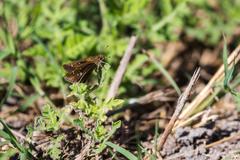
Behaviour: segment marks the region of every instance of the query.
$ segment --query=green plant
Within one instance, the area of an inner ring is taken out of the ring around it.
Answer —
[[[156,44],[166,41],[174,41],[179,39],[181,33],[212,45],[217,43],[221,37],[222,32],[232,34],[236,25],[239,21],[239,2],[235,0],[227,1],[229,0],[218,1],[216,5],[221,12],[215,12],[215,6],[205,0],[183,0],[185,1],[173,0],[168,1],[164,0],[158,1],[153,0],[127,1],[109,1],[103,0],[91,2],[80,2],[76,0],[70,1],[63,0],[37,1],[29,4],[27,0],[18,1],[14,0],[7,0],[0,4],[0,16],[3,20],[0,29],[0,53],[0,58],[3,62],[3,66],[0,71],[0,75],[6,78],[11,76],[11,68],[14,66],[18,68],[17,80],[24,83],[30,79],[38,77],[40,83],[40,87],[46,85],[59,89],[65,97],[66,91],[66,85],[62,82],[63,70],[60,65],[72,59],[78,59],[95,54],[103,54],[109,57],[108,61],[112,66],[105,80],[105,86],[109,86],[111,77],[113,76],[119,61],[119,57],[123,54],[127,44],[127,37],[133,34],[138,35],[140,39],[137,46],[143,46],[150,51],[157,54],[157,56],[162,56]],[[132,84],[138,84],[143,88],[150,84],[154,85],[160,83],[151,77],[151,75],[155,68],[153,63],[147,63],[145,58],[140,54],[142,47],[136,47],[134,57],[130,63],[121,87],[119,92],[122,94],[126,93],[127,88],[135,86]],[[17,59],[18,63],[9,63],[8,59]],[[103,89],[101,94],[105,95],[107,91]],[[147,65],[143,69],[141,65]],[[200,16],[204,14],[204,19]]]
[[[113,135],[116,130],[116,129],[120,127],[120,122],[117,122],[113,123],[111,129],[113,131],[109,132],[104,126],[104,122],[107,120],[106,113],[107,111],[111,110],[115,107],[120,105],[124,102],[123,101],[118,99],[111,99],[106,101],[106,100],[98,98],[97,96],[93,94],[89,87],[85,84],[81,83],[80,84],[76,83],[71,86],[70,87],[72,91],[69,95],[73,95],[79,99],[75,102],[73,102],[69,105],[71,105],[75,111],[80,111],[80,116],[79,118],[74,120],[74,123],[79,126],[81,130],[85,131],[87,133],[92,137],[94,141],[100,144],[98,150],[97,148],[96,152],[99,153],[106,147],[104,143]],[[88,122],[95,122],[93,123],[92,123],[90,128],[86,126],[90,123]]]
[[[55,107],[51,106],[48,104],[43,107],[41,116],[36,119],[35,123],[35,127],[37,130],[44,131],[55,131],[59,130],[61,123],[63,123],[63,112],[60,112],[62,111],[56,109]]]
[[[114,149],[118,152],[125,156],[127,159],[132,160],[138,160],[138,158],[131,153],[125,149],[111,142],[107,142],[106,144]]]
[[[234,98],[236,103],[238,104],[237,107],[238,111],[240,111],[239,105],[240,103],[240,93],[234,89],[233,88],[231,82],[232,81],[234,80],[235,82],[235,84],[239,84],[239,77],[236,77],[236,74],[235,69],[236,65],[235,62],[231,68],[229,68],[227,60],[228,54],[227,44],[225,40],[224,42],[223,55],[224,71],[225,77],[224,75],[223,87],[225,91],[225,92],[229,92]],[[235,77],[235,81],[234,79]]]
[[[57,160],[60,159],[61,150],[61,146],[60,142],[63,140],[64,136],[60,135],[56,138],[51,138],[51,144],[52,145],[48,146],[47,151],[48,149],[48,153],[53,160]]]
[[[9,142],[19,151],[20,157],[21,160],[30,159],[35,159],[35,157],[31,154],[30,149],[25,148],[22,144],[19,143],[17,139],[13,134],[8,126],[4,123],[2,119],[0,119],[1,128],[0,129],[0,137],[4,138],[7,142]]]
[[[102,152],[106,147],[106,143],[109,139],[116,131],[120,127],[121,123],[120,121],[114,122],[109,126],[106,125],[107,117],[106,115],[107,111],[111,110],[117,106],[121,105],[124,101],[119,99],[114,99],[106,100],[98,96],[95,91],[98,89],[101,89],[101,84],[96,85],[92,85],[83,83],[75,83],[69,86],[71,91],[68,97],[73,97],[74,101],[73,101],[68,105],[64,106],[61,110],[51,105],[45,105],[42,110],[42,114],[35,120],[34,128],[30,128],[31,132],[36,131],[57,133],[61,132],[61,125],[64,123],[80,129],[83,133],[84,138],[90,142],[94,144],[94,152],[91,154],[98,154]],[[46,149],[46,153],[47,153],[54,159],[58,159],[61,153],[60,147],[60,143],[63,138],[62,136],[57,136],[57,138],[50,140],[51,145],[52,147]],[[79,116],[72,117],[67,110],[74,110]],[[107,67],[104,67],[103,72],[96,74],[102,74],[101,78],[103,78]],[[104,82],[101,79],[100,82]]]
[[[18,102],[21,112],[27,111],[38,98],[44,98],[49,104],[42,108],[42,115],[35,123],[35,129],[50,132],[58,132],[63,123],[72,123],[91,136],[100,149],[96,152],[101,152],[105,147],[104,137],[109,137],[112,133],[106,128],[104,123],[106,111],[122,102],[118,100],[105,101],[105,96],[112,78],[127,45],[129,37],[134,34],[138,36],[139,40],[135,48],[118,93],[122,97],[136,96],[143,93],[134,88],[139,87],[146,92],[150,86],[160,87],[164,81],[157,79],[153,73],[159,68],[179,93],[178,88],[162,66],[156,63],[149,63],[147,56],[143,55],[141,50],[145,49],[161,58],[161,42],[182,41],[189,40],[203,44],[210,48],[217,44],[221,38],[222,32],[226,33],[230,37],[238,27],[240,16],[240,0],[223,0],[219,1],[197,0],[108,0],[91,1],[87,0],[82,1],[76,0],[69,1],[63,0],[35,1],[21,0],[5,0],[0,2],[0,75],[1,83],[0,90],[7,91],[0,103],[0,109],[9,97],[20,98]],[[57,109],[49,97],[49,89],[58,89],[65,99],[68,94],[67,86],[63,79],[64,72],[61,66],[69,61],[83,58],[97,54],[102,54],[108,57],[107,61],[112,66],[107,72],[101,85],[96,89],[80,84],[72,85],[70,95],[77,97],[76,101],[62,109]],[[232,93],[236,100],[239,100],[239,94],[234,89],[235,82],[239,81],[239,76],[232,83],[233,69],[225,66],[225,74],[224,87],[226,91]],[[76,119],[72,119],[65,110],[71,108],[82,114]],[[206,107],[220,91],[220,89],[209,97],[202,106]],[[26,92],[20,92],[16,90],[20,85],[30,89]],[[120,123],[112,124],[112,128],[117,128]],[[81,88],[80,92],[73,91],[77,88]],[[92,127],[87,125],[93,120]],[[9,154],[14,153],[9,150]]]

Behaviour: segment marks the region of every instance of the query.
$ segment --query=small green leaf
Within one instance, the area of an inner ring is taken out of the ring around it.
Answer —
[[[60,159],[61,149],[60,150],[61,144],[59,143],[63,140],[64,136],[62,135],[58,136],[57,138],[53,138],[51,139],[51,143],[48,148],[48,153],[53,160],[58,160]]]
[[[61,112],[52,106],[48,104],[44,106],[42,110],[42,114],[41,116],[37,118],[35,123],[36,129],[43,131],[55,131],[59,129],[61,124],[63,121],[63,112]]]
[[[224,88],[227,89],[230,81],[231,79],[231,77],[228,67],[227,59],[228,55],[226,54],[228,54],[226,41],[224,37],[224,41],[223,56],[224,70],[225,75],[224,84]]]
[[[9,80],[9,84],[6,95],[3,97],[0,103],[0,108],[1,108],[6,99],[11,95],[14,87],[17,76],[18,67],[13,67],[11,71],[11,74]]]
[[[130,152],[127,150],[121,147],[120,146],[108,141],[109,142],[104,143],[114,149],[118,152],[120,153],[128,159],[131,160],[138,160],[138,158]]]
[[[74,124],[78,126],[82,129],[85,129],[84,125],[84,121],[85,120],[81,119],[81,116],[79,119],[75,119],[73,122]]]
[[[88,86],[86,84],[82,83],[75,83],[70,86],[71,92],[71,94],[77,97],[81,97],[85,95],[86,93],[87,95],[88,90]]]
[[[25,95],[23,105],[22,103],[18,109],[18,111],[24,111],[30,106],[35,102],[33,101],[35,101],[41,96],[37,94],[35,94],[33,95],[29,97],[30,96],[26,97]]]

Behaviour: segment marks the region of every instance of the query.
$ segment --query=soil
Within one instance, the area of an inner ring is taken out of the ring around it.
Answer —
[[[168,160],[177,160],[181,159],[188,160],[217,160],[227,158],[234,159],[240,159],[240,140],[239,142],[240,136],[240,121],[238,112],[233,110],[232,114],[228,115],[225,117],[218,117],[217,119],[210,121],[203,126],[197,128],[191,127],[184,127],[176,129],[176,132],[170,136],[169,136],[161,153],[163,157]],[[227,139],[224,143],[223,139]],[[220,143],[213,143],[218,142]]]

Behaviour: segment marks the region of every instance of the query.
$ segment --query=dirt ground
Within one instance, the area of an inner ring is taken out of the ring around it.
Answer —
[[[175,132],[171,135],[168,138],[161,153],[164,159],[171,160],[177,160],[181,159],[188,160],[204,160],[235,159],[240,159],[240,141],[239,143],[240,135],[240,123],[239,114],[235,107],[233,100],[229,94],[228,94],[220,100],[210,109],[206,111],[207,116],[203,116],[198,122],[195,122],[195,125],[191,126],[177,128]],[[209,119],[206,122],[205,119]]]

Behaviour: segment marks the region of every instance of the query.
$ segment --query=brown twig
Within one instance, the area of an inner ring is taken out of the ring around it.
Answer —
[[[30,143],[32,142],[23,135],[21,133],[14,130],[11,130],[11,132],[12,132],[14,136],[18,137],[28,143]]]
[[[214,85],[220,82],[224,79],[224,65],[222,64],[221,66],[208,83],[204,88],[194,99],[188,106],[184,109],[179,117],[181,120],[177,122],[175,127],[183,126],[183,125],[187,119],[189,117],[193,115],[194,111],[195,111],[198,109],[198,111],[205,109],[203,108],[198,108],[204,101],[213,94],[213,91]],[[237,64],[240,60],[240,44],[231,54],[228,58],[227,63],[228,61],[228,67],[230,68],[235,64]]]
[[[158,151],[160,151],[162,148],[169,134],[171,133],[175,123],[179,116],[189,96],[193,86],[195,84],[199,77],[200,73],[200,68],[198,68],[194,73],[187,87],[183,93],[179,98],[177,104],[176,109],[172,117],[163,133],[158,143],[157,150]]]
[[[162,89],[154,91],[153,91],[143,96],[136,99],[136,102],[140,104],[147,104],[152,102],[157,101],[165,102],[174,101],[176,97],[175,91],[173,90],[165,91],[167,90],[163,91]]]
[[[151,103],[155,101],[167,102],[174,101],[175,99],[175,94],[174,90],[168,91],[170,92],[165,92],[162,90],[156,90],[138,98],[135,98],[129,99],[128,103],[122,107],[118,109],[111,111],[110,110],[107,114],[107,116],[111,116],[118,113],[125,111],[126,109],[130,109],[136,107],[143,106],[143,105]]]
[[[197,119],[198,119],[202,116],[204,116],[202,115],[206,112],[204,111],[200,111],[202,112],[197,113],[191,117],[189,118],[185,121],[184,122],[182,125],[184,126],[190,124]],[[173,130],[174,133],[176,131],[176,127],[174,127]],[[180,118],[177,120],[182,120]],[[179,126],[177,127],[181,127],[183,126]]]
[[[135,45],[137,38],[136,36],[132,36],[128,45],[127,49],[125,51],[124,55],[121,60],[120,64],[117,70],[114,78],[111,85],[109,90],[108,93],[107,98],[108,100],[115,97],[120,84],[123,76],[128,64],[132,54],[132,51]]]

